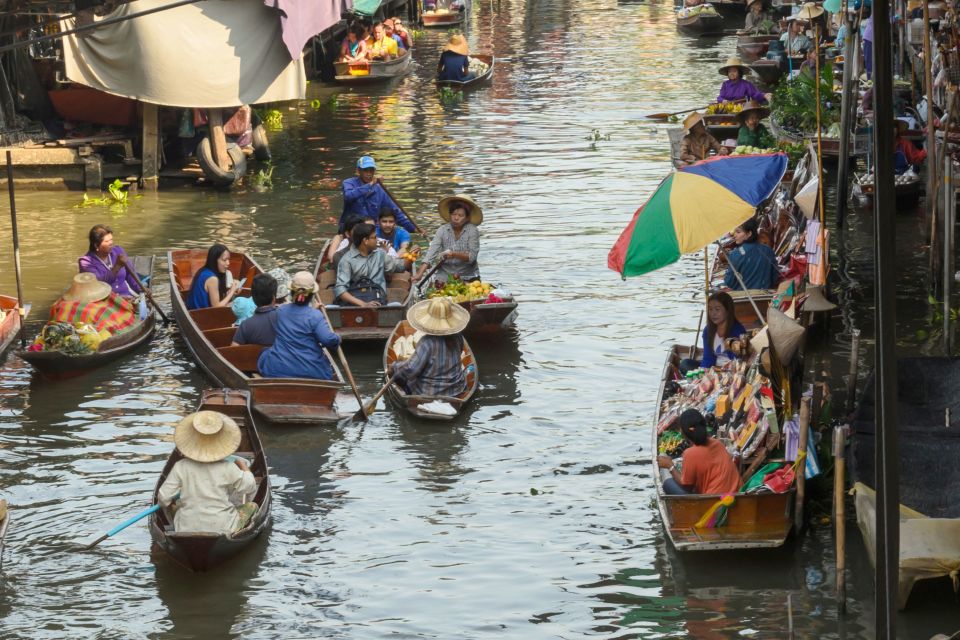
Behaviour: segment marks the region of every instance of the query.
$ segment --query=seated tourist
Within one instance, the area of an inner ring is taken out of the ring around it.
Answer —
[[[705,159],[709,157],[711,152],[721,155],[726,155],[730,152],[724,147],[707,131],[703,121],[703,117],[697,112],[693,112],[683,122],[685,133],[680,143],[678,162],[682,166],[690,165]]]
[[[395,34],[400,37],[403,43],[403,47],[408,50],[412,49],[413,45],[413,39],[410,33],[406,29],[400,17],[394,17],[392,20]]]
[[[737,144],[764,149],[775,147],[775,140],[766,128],[760,121],[769,115],[770,110],[752,101],[748,101],[737,116],[741,123],[738,133]]]
[[[702,334],[703,355],[701,360],[691,359],[685,359],[680,362],[680,372],[684,374],[699,367],[706,369],[713,366],[724,366],[737,356],[727,346],[727,339],[739,337],[745,334],[746,330],[736,318],[733,298],[727,292],[715,292],[708,297],[707,312],[707,322]]]
[[[718,440],[708,435],[706,422],[702,414],[696,409],[687,409],[678,417],[678,427],[682,435],[693,444],[682,453],[682,470],[678,471],[673,459],[669,455],[662,454],[657,457],[659,468],[669,470],[669,475],[663,482],[664,493],[671,495],[699,494],[704,495],[723,495],[736,493],[740,487],[740,476],[733,460],[722,443]]]
[[[466,282],[481,279],[477,262],[479,251],[479,232],[477,227],[482,223],[483,215],[481,208],[467,195],[456,195],[443,198],[438,204],[440,217],[447,223],[438,228],[425,256],[424,262],[413,279],[418,281],[430,265],[438,258],[442,260],[442,264],[436,272],[436,277],[444,282],[454,275]]]
[[[204,308],[229,306],[239,289],[239,282],[234,281],[228,287],[227,280],[230,262],[230,253],[226,246],[219,244],[214,244],[208,251],[206,262],[204,266],[194,277],[186,301],[187,308],[192,310]]]
[[[366,53],[367,43],[361,36],[361,28],[354,26],[349,29],[346,36],[341,45],[341,54],[339,60],[341,62],[355,63],[365,61],[367,57]]]
[[[408,263],[403,260],[392,258],[379,248],[375,226],[365,223],[360,223],[353,228],[353,245],[339,263],[334,291],[334,298],[339,304],[368,307],[377,307],[387,304],[385,271],[398,273],[408,269]]]
[[[450,39],[442,52],[438,63],[437,76],[439,81],[454,81],[465,82],[473,77],[469,70],[469,49],[468,44],[464,36],[460,34],[454,34]]]
[[[395,376],[395,382],[406,389],[407,393],[415,395],[446,396],[456,396],[466,391],[466,378],[461,359],[464,343],[462,332],[469,321],[469,313],[446,297],[438,297],[416,303],[407,312],[407,319],[411,326],[424,334],[416,345],[414,353],[409,359],[393,363],[388,370],[388,375]]]
[[[278,281],[269,274],[258,274],[253,281],[251,291],[251,296],[256,308],[252,316],[244,320],[238,327],[232,340],[232,346],[247,344],[256,344],[269,346],[274,343],[278,318],[276,301],[278,290]]]
[[[386,36],[392,38],[396,41],[398,48],[398,52],[401,53],[407,49],[404,40],[394,29],[394,20],[391,18],[383,21],[384,28]]]
[[[255,479],[246,462],[240,458],[229,459],[237,450],[241,441],[241,430],[232,418],[215,411],[201,411],[187,416],[176,427],[174,441],[183,458],[175,463],[158,492],[158,503],[165,509],[175,508],[173,522],[176,532],[202,532],[229,534],[245,527],[258,509],[258,505],[250,501],[257,488]],[[238,508],[231,500],[234,495],[244,500]]]
[[[390,208],[383,208],[380,213],[379,224],[377,227],[377,234],[378,238],[388,241],[389,245],[392,249],[395,255],[402,254],[410,244],[411,238],[410,234],[404,229],[398,226],[395,214]]]
[[[100,281],[109,284],[113,292],[122,296],[131,296],[142,291],[132,264],[123,248],[114,244],[114,236],[112,231],[108,226],[97,224],[88,233],[89,249],[87,253],[79,258],[79,272],[84,273],[92,273]],[[151,291],[146,290],[149,297]]]
[[[399,55],[399,49],[397,43],[392,37],[387,37],[383,23],[378,23],[373,26],[373,32],[366,42],[367,48],[366,53],[368,60],[376,60],[389,61]]]
[[[776,256],[771,248],[758,241],[759,224],[754,217],[735,228],[733,236],[737,246],[727,253],[728,268],[724,278],[724,285],[732,290],[753,289],[773,289],[781,279]]]
[[[324,347],[333,349],[340,345],[340,338],[331,328],[323,312],[313,307],[311,303],[318,288],[312,274],[303,270],[293,276],[290,287],[291,303],[280,306],[276,313],[275,338],[272,346],[261,352],[258,361],[258,370],[264,378],[306,378],[326,380],[335,379],[333,367],[324,351]]]

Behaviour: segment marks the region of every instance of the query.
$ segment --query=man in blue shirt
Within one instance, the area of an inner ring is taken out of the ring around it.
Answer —
[[[418,231],[416,225],[406,217],[381,186],[381,177],[376,174],[376,167],[373,158],[369,156],[362,156],[357,163],[357,176],[343,181],[342,186],[344,202],[343,210],[339,223],[338,229],[342,233],[345,219],[351,214],[355,214],[362,218],[370,217],[377,221],[383,208],[388,208],[394,212],[398,224],[411,233]]]
[[[276,336],[277,314],[277,307],[275,303],[278,290],[278,282],[275,278],[268,274],[261,273],[254,277],[252,284],[252,297],[256,310],[253,316],[243,321],[238,327],[232,340],[232,346],[247,344],[258,344],[268,346],[273,344]]]
[[[390,208],[385,208],[380,211],[379,223],[377,227],[377,234],[378,238],[388,241],[393,250],[396,255],[402,254],[409,244],[411,239],[410,235],[405,229],[398,227],[395,213]]]

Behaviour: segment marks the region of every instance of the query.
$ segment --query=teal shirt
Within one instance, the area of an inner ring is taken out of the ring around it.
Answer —
[[[739,128],[737,142],[738,145],[751,146],[759,148],[770,148],[774,146],[774,142],[772,137],[766,128],[762,124],[758,124],[756,129],[752,131],[744,124]]]

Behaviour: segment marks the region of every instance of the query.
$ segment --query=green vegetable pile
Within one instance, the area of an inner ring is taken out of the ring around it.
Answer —
[[[816,132],[816,82],[812,74],[800,73],[792,80],[783,79],[777,86],[773,94],[771,116],[782,126],[799,132]],[[840,96],[833,91],[833,67],[830,62],[821,67],[820,74],[821,126],[826,129],[840,120]]]

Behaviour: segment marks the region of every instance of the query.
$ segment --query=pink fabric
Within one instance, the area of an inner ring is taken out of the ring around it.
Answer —
[[[264,5],[278,10],[281,14],[282,39],[288,50],[292,60],[300,59],[304,47],[311,38],[339,21],[342,13],[352,9],[352,0],[264,0]]]

